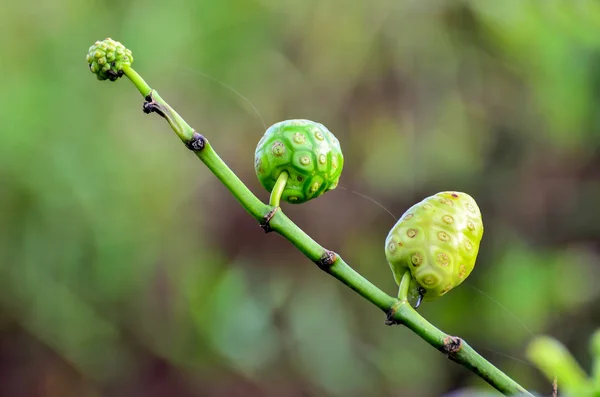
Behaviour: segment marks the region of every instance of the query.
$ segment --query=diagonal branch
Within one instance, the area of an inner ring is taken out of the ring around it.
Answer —
[[[206,138],[193,129],[129,66],[123,66],[123,72],[136,86],[146,100],[143,110],[147,113],[156,113],[165,118],[175,132],[183,142],[210,170],[226,187],[250,215],[254,217],[266,231],[275,231],[289,241],[310,260],[317,264],[320,269],[336,278],[387,314],[386,325],[401,324],[409,328],[424,340],[449,358],[473,372],[505,395],[521,395],[532,396],[525,389],[481,356],[461,338],[449,335],[436,328],[412,308],[406,299],[397,299],[390,296],[374,285],[349,266],[340,255],[324,248],[303,231],[281,211],[279,207],[265,204],[254,195],[217,154]]]

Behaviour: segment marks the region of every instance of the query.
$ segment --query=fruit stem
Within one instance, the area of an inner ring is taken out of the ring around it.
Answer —
[[[399,286],[398,299],[403,302],[408,302],[408,292],[410,284],[412,278],[411,274],[409,270],[407,270],[403,275]]]
[[[280,174],[275,184],[271,193],[270,198],[269,204],[274,207],[280,207],[280,200],[283,192],[286,186],[288,179],[289,174],[285,171],[280,173]]]
[[[435,348],[446,354],[450,359],[459,363],[486,381],[495,388],[506,395],[521,395],[532,396],[527,391],[481,356],[458,338],[449,336],[435,327],[417,313],[408,302],[395,299],[384,292],[353,269],[338,255],[325,249],[302,230],[281,211],[276,211],[269,220],[269,228],[283,236],[308,258],[319,265],[321,269],[336,278],[387,314],[394,324],[403,324]],[[206,139],[191,128],[179,114],[168,105],[131,67],[125,66],[122,71],[129,78],[146,100],[143,107],[146,113],[154,112],[165,118],[171,127],[180,138],[223,184],[241,204],[247,212],[260,222],[274,209],[257,198],[218,155]],[[281,194],[275,194],[271,201],[278,204]],[[279,178],[278,183],[284,187],[285,183],[279,181],[288,176]],[[332,258],[332,261],[324,261],[323,257]],[[410,277],[406,283],[407,292]]]

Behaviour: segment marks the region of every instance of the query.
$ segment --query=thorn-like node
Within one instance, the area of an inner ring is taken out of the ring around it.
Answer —
[[[325,249],[323,254],[320,259],[315,262],[319,267],[320,268],[325,271],[328,272],[330,267],[335,263],[336,258],[336,254],[332,251]]]
[[[196,152],[204,149],[206,145],[206,140],[202,135],[195,131],[194,132],[192,138],[187,142],[185,143],[188,148],[189,149]]]
[[[274,208],[270,211],[263,217],[263,221],[261,222],[260,227],[265,231],[263,232],[268,233],[272,231],[271,227],[270,226],[270,222],[273,217],[275,214],[280,208],[279,206]]]
[[[441,349],[446,355],[450,356],[454,355],[460,351],[462,347],[462,339],[458,337],[452,336],[447,336],[443,341],[443,345]]]

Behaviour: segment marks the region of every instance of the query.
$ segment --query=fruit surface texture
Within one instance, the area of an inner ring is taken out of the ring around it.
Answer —
[[[386,239],[385,248],[386,257],[398,284],[407,269],[411,272],[413,280],[411,290],[419,286],[424,290],[423,301],[432,301],[459,285],[467,278],[474,268],[483,233],[483,225],[481,212],[476,202],[470,195],[461,192],[447,191],[430,196],[408,209],[390,231]]]
[[[255,172],[262,185],[267,191],[271,192],[277,180],[282,172],[288,172],[288,181],[282,194],[281,199],[289,203],[296,204],[303,203],[319,196],[325,192],[334,189],[338,184],[344,161],[339,141],[324,125],[308,120],[298,119],[280,122],[269,127],[259,142],[255,152]]]
[[[99,80],[107,80],[114,81],[123,75],[122,69],[125,65],[130,66],[133,61],[132,52],[121,43],[110,38],[106,38],[105,40],[97,41],[89,48],[86,56],[86,60],[92,73],[96,74]]]

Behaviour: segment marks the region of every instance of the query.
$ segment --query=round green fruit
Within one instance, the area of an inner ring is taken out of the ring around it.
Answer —
[[[267,191],[271,192],[280,176],[285,171],[288,175],[288,179],[280,199],[289,203],[296,204],[303,203],[319,196],[325,192],[334,189],[338,184],[344,161],[339,141],[324,125],[308,120],[299,119],[282,121],[269,127],[259,142],[255,152],[255,172],[261,184]]]
[[[480,210],[474,199],[466,193],[458,192],[440,192],[423,200],[409,208],[389,232],[385,245],[385,253],[397,284],[408,269],[411,273],[413,280],[409,290],[420,289],[423,294],[423,301],[431,301],[445,294],[453,288],[461,284],[469,275],[474,268],[484,229]]]
[[[121,43],[110,38],[104,40],[95,42],[88,50],[86,57],[91,72],[97,75],[98,80],[107,80],[114,81],[123,75],[123,66],[130,66],[133,61],[132,52]]]

